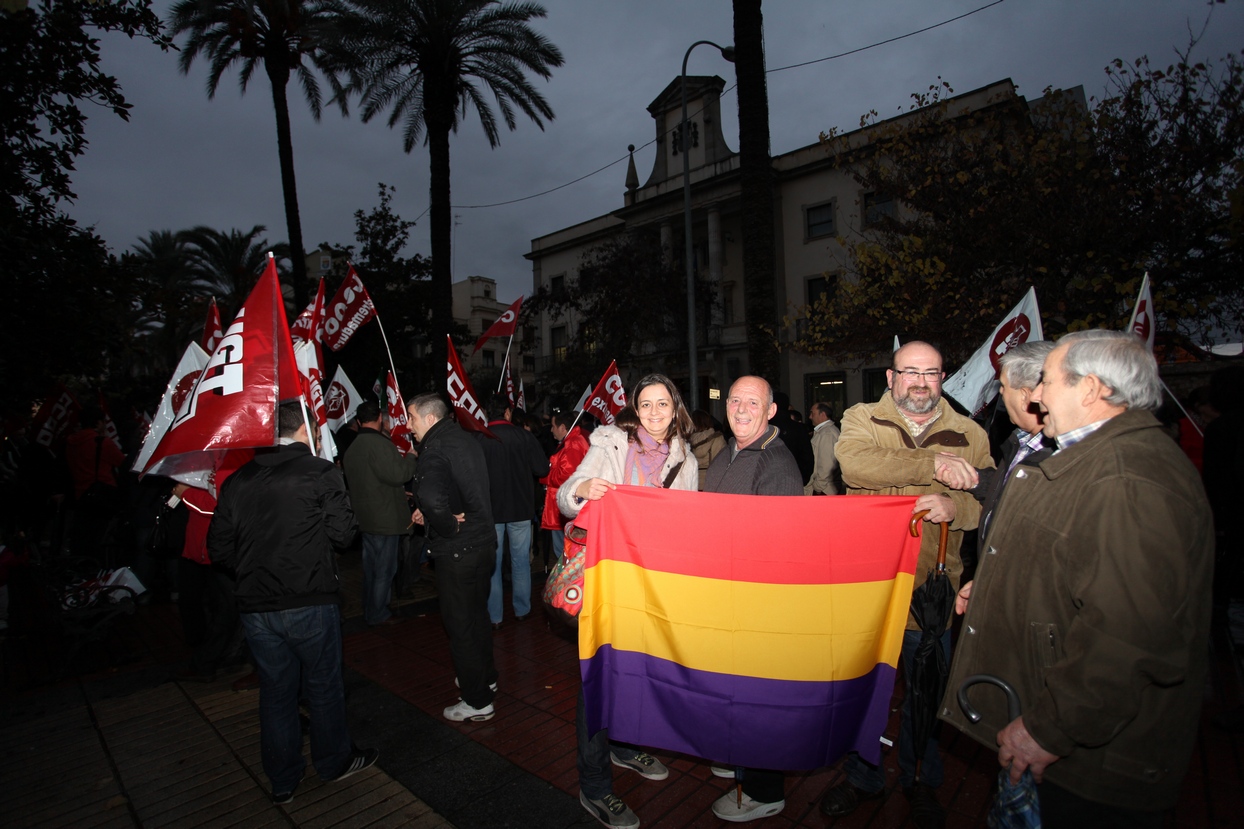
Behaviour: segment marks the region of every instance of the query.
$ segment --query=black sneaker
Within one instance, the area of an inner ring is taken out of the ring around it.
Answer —
[[[346,768],[335,778],[331,782],[339,782],[374,765],[378,759],[379,753],[378,749],[372,748],[363,750],[356,749],[352,754]]]
[[[912,819],[918,829],[943,829],[946,817],[944,808],[936,798],[935,790],[931,786],[918,782],[912,786],[904,789],[904,793],[909,801],[912,809]]]
[[[285,805],[292,802],[294,792],[292,790],[285,792],[272,792],[272,802],[276,805]]]

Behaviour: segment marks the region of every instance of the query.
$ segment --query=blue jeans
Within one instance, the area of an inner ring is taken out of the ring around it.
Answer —
[[[564,530],[551,530],[551,537],[552,561],[555,564],[564,554],[564,543],[565,535]]]
[[[577,761],[581,793],[590,799],[599,800],[612,792],[612,771],[610,755],[611,751],[622,759],[631,759],[640,753],[637,749],[608,741],[608,728],[589,735],[585,714],[585,698],[581,687],[578,695],[576,713]]]
[[[497,543],[497,553],[488,602],[489,617],[493,624],[501,623],[503,616],[503,583],[502,579],[504,540],[508,533],[512,574],[513,605],[516,616],[525,616],[531,612],[531,575],[530,552],[532,533],[532,521],[523,521],[495,524]]]
[[[307,700],[311,723],[310,734],[312,761],[321,780],[334,780],[346,767],[353,751],[346,721],[342,667],[341,623],[338,605],[332,604],[240,615],[260,684],[260,718],[262,762],[274,793],[293,791],[303,776],[302,735],[299,717],[300,690]]]
[[[915,750],[913,744],[911,712],[910,708],[911,692],[909,683],[901,711],[899,750],[900,787],[907,788],[914,784],[916,768]],[[885,778],[883,770],[864,761],[856,753],[848,754],[843,770],[849,783],[866,792],[879,792],[885,788]],[[922,782],[934,788],[940,786],[943,778],[943,768],[936,726],[926,745],[920,772]],[[905,679],[910,677],[913,658],[921,637],[921,631],[906,630],[904,636],[901,653]],[[941,638],[941,643],[949,665],[951,657],[951,634],[948,629]]]
[[[363,532],[362,537],[362,562],[363,566],[362,599],[365,621],[370,625],[377,625],[392,617],[388,607],[391,598],[392,584],[398,569],[401,535],[380,535]]]

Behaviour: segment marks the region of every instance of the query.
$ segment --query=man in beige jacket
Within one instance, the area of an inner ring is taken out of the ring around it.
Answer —
[[[918,495],[914,511],[928,510],[927,522],[950,524],[946,569],[956,591],[962,570],[959,552],[964,532],[976,528],[981,506],[966,492],[953,490],[934,479],[938,469],[948,467],[947,454],[960,456],[975,468],[993,468],[987,435],[975,422],[956,413],[942,397],[943,363],[939,351],[927,343],[914,341],[896,351],[887,375],[889,390],[877,404],[856,404],[845,413],[835,454],[849,495]],[[910,687],[904,701],[899,742],[900,784],[911,803],[914,822],[921,829],[944,826],[945,814],[934,793],[942,778],[942,764],[936,739],[930,739],[921,756],[920,779],[916,779],[917,756],[911,736]],[[844,765],[847,781],[830,789],[822,799],[821,810],[830,817],[852,813],[862,800],[878,797],[885,788],[884,771],[851,754]],[[920,585],[936,560],[939,532],[924,532],[914,581]],[[921,634],[917,624],[909,617],[902,652],[906,677]],[[941,641],[949,663],[950,636],[948,628]]]

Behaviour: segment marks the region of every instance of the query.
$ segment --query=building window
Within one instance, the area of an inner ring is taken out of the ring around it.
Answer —
[[[829,202],[804,208],[805,228],[805,241],[813,239],[836,235],[836,200],[830,200]]]
[[[550,329],[550,335],[551,355],[555,365],[565,360],[567,352],[567,331],[565,326],[557,326]]]
[[[555,300],[560,300],[564,299],[565,293],[565,274],[550,276],[549,288],[551,296]]]
[[[888,389],[886,373],[887,368],[866,369],[863,379],[864,402],[878,402]]]
[[[805,374],[804,381],[805,416],[810,416],[812,405],[818,402],[827,403],[832,410],[831,419],[838,423],[847,406],[846,393],[846,372],[830,372],[830,373]]]
[[[490,350],[481,351],[482,357],[482,367],[489,368],[495,367],[495,353]]]
[[[486,299],[492,299],[492,289],[490,285],[483,285],[483,297]]]
[[[864,193],[863,200],[864,229],[878,226],[887,218],[896,218],[896,205],[892,196],[874,192]]]
[[[827,303],[832,301],[836,292],[838,274],[823,274],[806,279],[806,304],[813,307],[820,303]]]
[[[536,358],[532,355],[523,355],[523,372],[534,374],[536,369]]]

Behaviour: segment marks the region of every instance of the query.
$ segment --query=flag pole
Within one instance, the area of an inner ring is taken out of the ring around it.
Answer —
[[[500,391],[504,382],[506,365],[508,365],[508,358],[510,351],[514,334],[513,332],[512,332],[507,343],[507,348],[504,360],[497,390],[498,394]]]
[[[1173,393],[1166,384],[1159,376],[1159,382],[1164,390],[1200,435],[1203,437],[1204,433],[1195,420],[1179,400]]]

